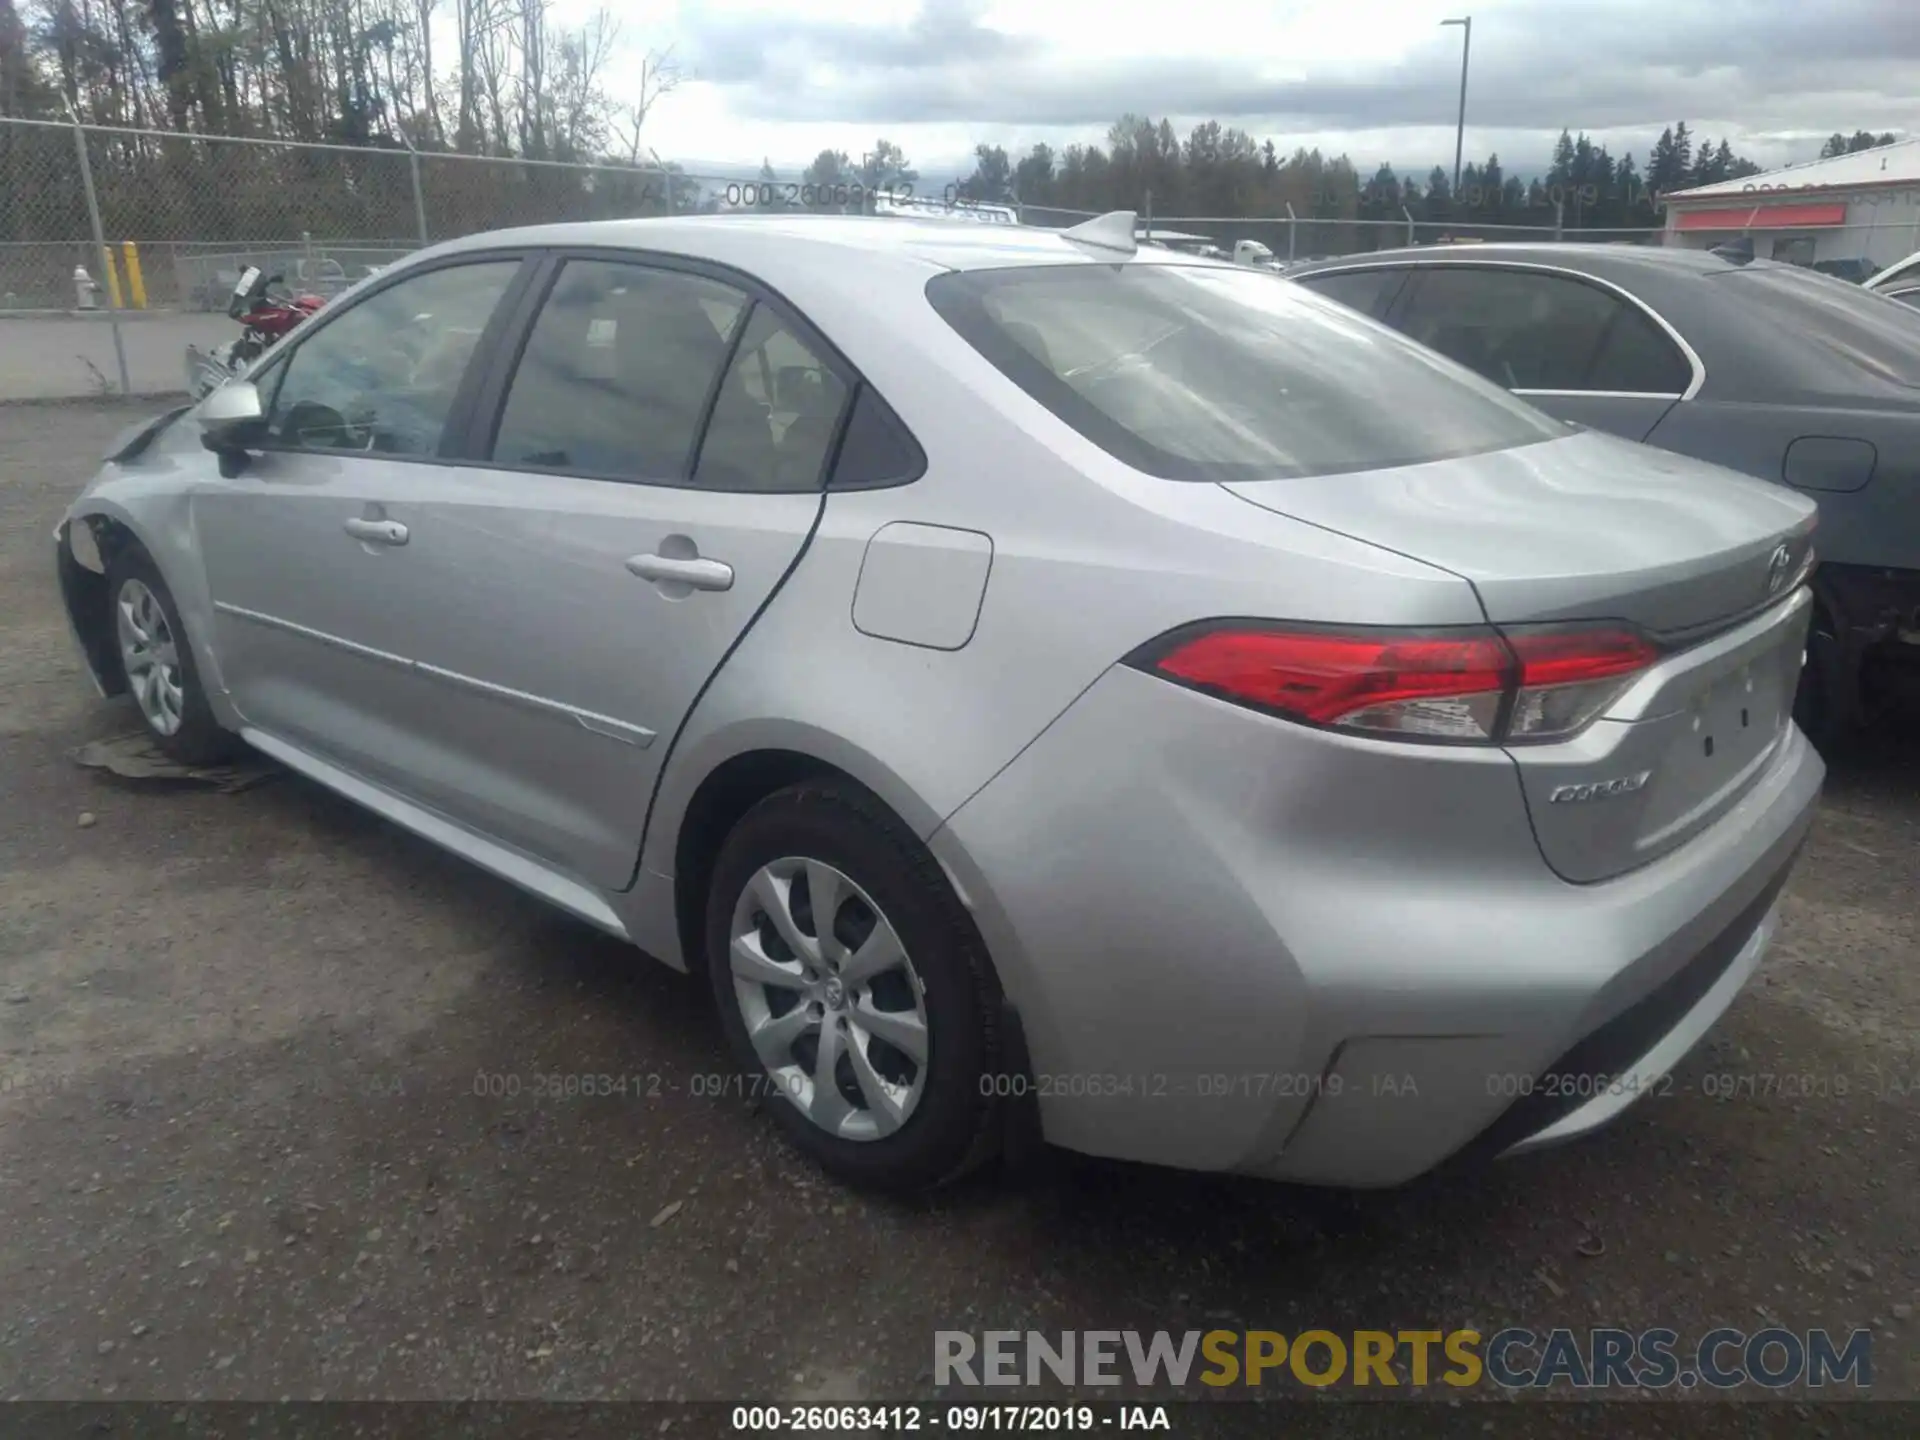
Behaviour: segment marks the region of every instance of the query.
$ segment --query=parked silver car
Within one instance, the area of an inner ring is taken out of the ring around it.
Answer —
[[[1863,286],[1913,307],[1920,307],[1920,251],[1869,277]]]
[[[1181,1166],[1356,1185],[1398,1183],[1460,1152],[1509,1153],[1588,1131],[1650,1091],[1755,972],[1824,772],[1788,715],[1806,630],[1814,505],[1785,489],[1564,424],[1356,312],[1262,273],[1145,247],[1125,214],[1062,233],[857,217],[680,218],[523,229],[437,245],[356,286],[235,383],[126,437],[57,529],[57,564],[74,630],[102,692],[129,690],[163,747],[201,761],[240,740],[677,967],[705,972],[737,1055],[794,1141],[843,1177],[907,1188],[935,1183],[1036,1134],[1070,1149]]]

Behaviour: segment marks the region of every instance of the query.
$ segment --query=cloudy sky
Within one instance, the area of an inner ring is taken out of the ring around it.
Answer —
[[[1178,132],[1211,117],[1289,150],[1298,143],[1349,154],[1364,173],[1385,159],[1404,171],[1452,163],[1462,30],[1439,26],[1444,17],[1473,14],[1466,148],[1469,160],[1497,151],[1509,172],[1541,168],[1561,127],[1583,129],[1641,161],[1663,125],[1685,118],[1696,135],[1730,136],[1736,150],[1768,166],[1812,157],[1827,133],[1864,127],[1920,135],[1920,16],[1911,0],[1270,0],[811,0],[644,0],[620,7],[624,42],[612,89],[631,84],[641,52],[670,46],[690,78],[649,117],[646,140],[666,159],[802,166],[823,147],[859,155],[879,135],[896,141],[927,176],[968,169],[974,143],[999,143],[1016,155],[1035,142],[1098,141],[1124,111],[1171,117]],[[558,14],[577,17],[596,0],[560,0]]]

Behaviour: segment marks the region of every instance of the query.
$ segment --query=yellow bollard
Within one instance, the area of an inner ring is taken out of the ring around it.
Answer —
[[[134,242],[130,240],[122,244],[129,294],[133,308],[143,310],[147,307],[147,299],[138,251]]]
[[[123,308],[123,297],[118,274],[118,270],[110,244],[102,246],[102,256],[109,295],[112,308],[116,310]]]

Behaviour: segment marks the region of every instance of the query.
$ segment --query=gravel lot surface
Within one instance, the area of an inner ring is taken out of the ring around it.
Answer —
[[[1788,893],[1771,961],[1664,1096],[1579,1145],[1388,1194],[1332,1194],[1059,1158],[1020,1184],[986,1179],[920,1205],[849,1194],[798,1161],[746,1102],[692,1093],[730,1068],[701,988],[305,782],[286,776],[238,794],[119,782],[72,765],[73,746],[132,728],[132,711],[94,698],[67,636],[50,568],[50,528],[112,434],[143,410],[97,403],[0,407],[0,1398],[930,1398],[934,1330],[1553,1327],[1873,1329],[1876,1397],[1919,1396],[1920,1232],[1920,726],[1891,727],[1834,768],[1821,819]],[[555,1072],[639,1076],[624,1096],[534,1100],[534,1077]],[[475,1094],[486,1076],[519,1077],[517,1097]],[[1723,1074],[1751,1088],[1730,1099],[1704,1093]],[[1816,1095],[1779,1094],[1785,1077],[1807,1077]]]

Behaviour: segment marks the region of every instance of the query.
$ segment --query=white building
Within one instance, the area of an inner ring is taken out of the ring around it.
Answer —
[[[1920,139],[1909,140],[1663,196],[1667,244],[1706,249],[1744,235],[1752,239],[1754,256],[1807,265],[1825,262],[1859,262],[1866,272],[1876,271],[1920,249]]]

